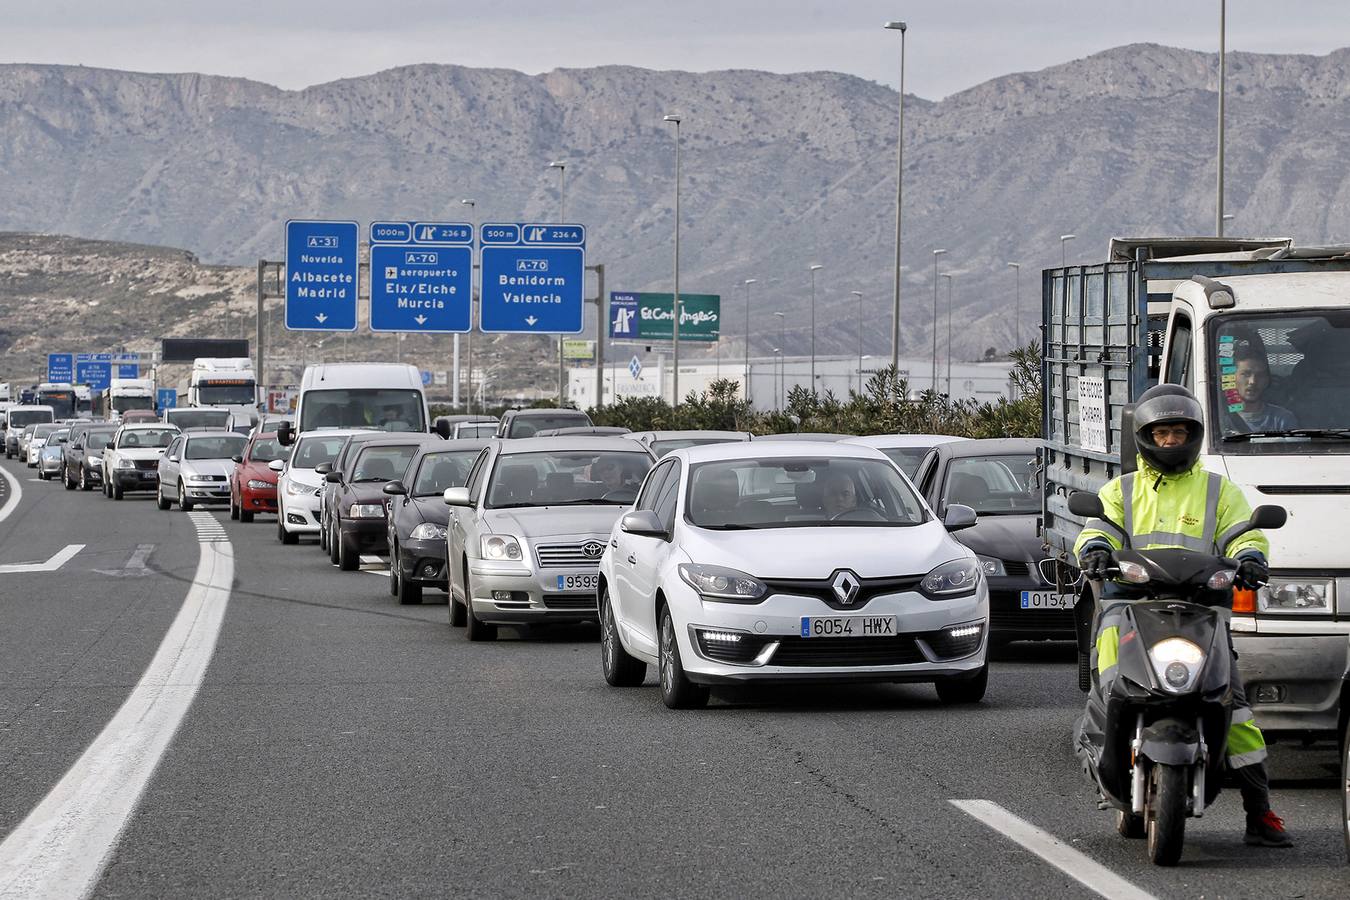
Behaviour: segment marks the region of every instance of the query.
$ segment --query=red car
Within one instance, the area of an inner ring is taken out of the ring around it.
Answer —
[[[235,457],[236,466],[231,476],[230,491],[230,517],[246,523],[252,521],[255,513],[277,513],[277,496],[276,492],[278,473],[269,468],[269,462],[284,458],[286,451],[280,444],[275,433],[260,433],[251,437],[240,456]]]

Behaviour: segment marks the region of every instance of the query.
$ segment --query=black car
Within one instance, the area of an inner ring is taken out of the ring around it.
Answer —
[[[386,520],[387,538],[390,554],[390,592],[404,604],[420,604],[424,587],[433,587],[447,592],[446,537],[450,509],[443,501],[444,489],[464,486],[473,463],[487,444],[487,440],[452,440],[422,445],[411,461],[403,479],[387,482],[382,489],[389,498]]]
[[[322,463],[315,467],[314,472],[325,479],[322,485],[319,515],[319,546],[322,551],[329,553],[332,563],[337,564],[337,546],[330,541],[332,534],[332,512],[337,486],[341,480],[331,481],[327,477],[332,473],[342,473],[361,445],[366,441],[375,440],[388,436],[388,432],[384,432],[371,430],[352,434],[346,438],[332,463]]]
[[[589,427],[593,424],[586,412],[565,408],[533,408],[506,410],[500,419],[496,434],[497,438],[517,438],[532,437],[540,430],[570,427]]]
[[[61,476],[66,490],[82,489],[86,491],[101,485],[103,468],[100,454],[113,437],[117,426],[104,423],[82,422],[71,426],[70,436],[64,450]]]
[[[963,504],[977,511],[977,524],[953,535],[977,554],[989,584],[992,644],[997,645],[1016,640],[1070,639],[1074,637],[1073,605],[1077,594],[1071,585],[1058,591],[1051,562],[1038,533],[1040,490],[1036,452],[1040,442],[1032,439],[996,439],[948,442],[933,448],[920,465],[914,482],[940,517],[949,504]]]
[[[401,433],[395,436],[385,433],[380,439],[366,441],[357,448],[342,471],[334,471],[325,476],[326,482],[334,487],[333,503],[330,512],[330,559],[346,572],[359,569],[361,552],[368,551],[383,555],[388,554],[387,531],[385,522],[387,497],[382,490],[385,484],[403,477],[411,460],[422,444],[445,442],[436,434]]]

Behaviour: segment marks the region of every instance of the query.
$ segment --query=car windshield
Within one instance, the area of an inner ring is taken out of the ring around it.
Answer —
[[[417,449],[416,445],[408,445],[367,447],[358,454],[350,481],[354,483],[369,482],[386,482],[399,478],[406,472],[408,465]]]
[[[315,435],[301,438],[296,446],[291,459],[291,467],[312,469],[323,463],[333,463],[346,440],[346,436],[326,435]]]
[[[686,504],[686,520],[699,527],[725,530],[836,526],[913,526],[925,521],[924,509],[917,496],[891,465],[880,460],[832,457],[742,459],[703,463],[692,467]]]
[[[348,389],[344,390],[314,390],[306,392],[303,399],[303,411],[298,431],[303,432],[325,428],[370,428],[385,431],[410,432],[425,432],[426,428],[422,395],[420,391],[403,389]]]
[[[122,431],[117,443],[118,449],[129,448],[166,448],[179,433],[176,429],[162,428],[147,428],[126,430]]]
[[[913,479],[921,462],[929,452],[929,448],[913,447],[903,448],[881,448],[881,452],[893,461],[907,477]]]
[[[458,425],[455,431],[455,437],[461,439],[468,439],[484,437],[491,437],[495,435],[498,426],[494,423],[483,423],[483,424]]]
[[[112,435],[108,432],[95,432],[91,431],[86,434],[85,443],[85,449],[90,450],[100,450],[106,448]]]
[[[659,458],[674,450],[692,447],[733,442],[730,438],[682,438],[676,439],[655,440],[651,442],[650,449]]]
[[[492,508],[564,505],[627,505],[633,502],[642,479],[652,464],[647,453],[616,451],[592,451],[560,451],[504,454],[498,458],[489,487],[486,506]]]
[[[248,458],[256,462],[270,462],[276,459],[284,458],[285,452],[276,438],[260,438],[254,442]]]
[[[38,410],[11,410],[9,414],[9,427],[21,429],[29,424],[40,423],[51,423],[54,417],[51,410]]]
[[[465,486],[470,468],[480,452],[477,450],[463,450],[459,451],[445,451],[425,454],[420,464],[412,491],[414,497],[434,496],[442,494],[446,488]]]
[[[166,414],[166,421],[182,430],[205,427],[216,428],[224,428],[228,426],[230,418],[230,412],[223,410],[187,409],[183,410],[169,410]]]
[[[58,430],[58,426],[51,424],[40,424],[35,427],[33,434],[34,438],[46,438]]]
[[[1040,509],[1040,497],[1036,477],[1037,465],[1035,454],[1027,454],[953,458],[948,466],[942,497],[943,504],[959,504],[969,506],[981,515],[1038,513]]]
[[[249,380],[236,379],[224,382],[202,383],[197,387],[198,402],[204,405],[253,405],[256,401],[256,387],[254,382]]]
[[[69,429],[61,429],[51,432],[48,436],[47,440],[49,445],[60,443],[64,443],[68,440],[69,433]]]
[[[542,430],[570,427],[589,426],[591,423],[588,416],[579,412],[559,412],[552,414],[518,416],[514,418],[509,427],[508,437],[513,438],[531,437]]]
[[[236,455],[241,455],[246,439],[242,436],[232,435],[190,437],[184,449],[184,458],[189,460],[230,459]]]
[[[1211,330],[1209,350],[1213,364],[1212,421],[1218,423],[1215,440],[1225,454],[1350,454],[1350,397],[1345,388],[1350,375],[1350,310],[1339,309],[1287,314],[1224,315]]]

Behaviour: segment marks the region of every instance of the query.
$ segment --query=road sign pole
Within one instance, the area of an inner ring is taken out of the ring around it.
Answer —
[[[256,406],[258,399],[258,391],[265,388],[268,383],[265,376],[265,354],[264,333],[265,321],[264,317],[265,293],[264,279],[267,262],[259,258],[257,269],[256,312],[256,358],[255,391],[254,401]]]
[[[585,267],[597,273],[597,295],[593,301],[596,305],[597,315],[596,350],[595,360],[596,368],[596,408],[603,406],[604,371],[605,367],[605,335],[608,325],[608,311],[606,300],[604,277],[604,263]]]

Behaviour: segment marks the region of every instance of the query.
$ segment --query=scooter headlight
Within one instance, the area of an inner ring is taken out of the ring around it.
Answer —
[[[1188,640],[1181,638],[1169,638],[1156,643],[1149,651],[1149,657],[1155,673],[1163,687],[1171,692],[1181,693],[1190,689],[1198,677],[1205,655],[1199,646]]]

